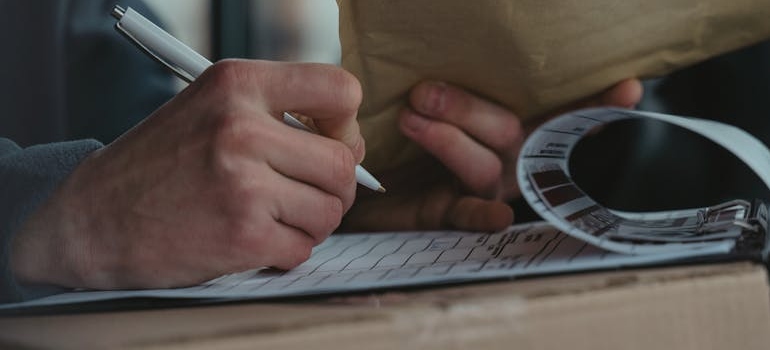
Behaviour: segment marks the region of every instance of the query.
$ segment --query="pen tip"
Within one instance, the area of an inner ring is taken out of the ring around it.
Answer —
[[[383,193],[387,192],[385,188],[381,186],[377,189],[377,192],[382,193]]]

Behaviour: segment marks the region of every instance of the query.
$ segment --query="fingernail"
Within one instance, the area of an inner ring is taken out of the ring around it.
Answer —
[[[404,124],[405,128],[414,133],[419,133],[425,129],[429,123],[427,119],[413,112],[407,112],[402,119]]]
[[[446,88],[446,84],[438,82],[440,83],[430,83],[427,94],[422,106],[425,113],[438,113],[442,111],[444,106]]]

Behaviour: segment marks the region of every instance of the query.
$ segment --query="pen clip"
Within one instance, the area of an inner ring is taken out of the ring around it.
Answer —
[[[140,50],[146,54],[151,58],[164,66],[181,79],[190,84],[194,79],[191,75],[177,66],[172,64],[156,54],[137,39],[127,30],[121,26],[120,20],[126,12],[121,6],[115,6],[113,12],[113,16],[117,18],[118,22],[114,26],[117,32],[126,38]]]

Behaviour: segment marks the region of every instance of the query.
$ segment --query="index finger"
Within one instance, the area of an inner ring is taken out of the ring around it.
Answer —
[[[441,82],[429,82],[421,83],[414,87],[410,94],[410,101],[413,108],[422,115],[454,125],[481,143],[498,152],[505,151],[510,148],[520,139],[522,134],[521,123],[515,114],[499,105],[476,96],[457,87]]]
[[[295,112],[312,118],[320,134],[340,141],[349,146],[358,160],[363,158],[364,144],[356,118],[362,97],[361,87],[358,81],[353,75],[338,67],[326,64],[308,63],[289,63],[257,61],[246,70],[248,77],[245,82],[258,85],[256,87],[260,91],[263,103],[274,116],[281,118],[283,112]]]

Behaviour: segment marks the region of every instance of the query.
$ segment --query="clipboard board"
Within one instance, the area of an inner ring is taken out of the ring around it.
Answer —
[[[572,180],[567,166],[571,150],[584,135],[602,125],[629,118],[652,118],[680,126],[703,135],[726,148],[742,160],[770,187],[770,149],[742,130],[717,122],[667,115],[611,108],[600,108],[571,112],[551,120],[536,130],[526,141],[519,158],[518,180],[524,197],[546,221],[514,225],[498,232],[428,231],[408,232],[368,232],[333,235],[316,248],[308,261],[290,271],[259,269],[227,275],[189,288],[144,290],[98,291],[79,290],[21,303],[0,305],[0,313],[16,313],[89,303],[138,299],[167,300],[178,303],[213,303],[249,300],[267,300],[364,292],[396,288],[409,288],[624,268],[744,260],[766,263],[768,259],[768,202],[736,200],[704,208],[638,213],[621,212],[602,207],[581,190]]]

